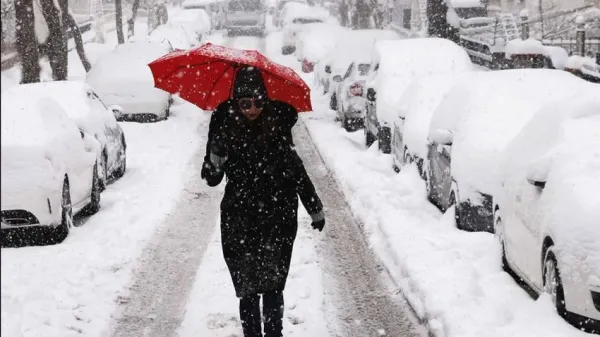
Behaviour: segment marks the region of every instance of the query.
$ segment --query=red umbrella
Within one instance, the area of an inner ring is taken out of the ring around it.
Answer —
[[[191,50],[178,50],[170,53],[150,63],[149,66],[153,74],[155,86],[170,93],[175,94],[205,110],[213,110],[221,103],[231,98],[236,70],[243,66],[252,66],[261,70],[269,99],[286,102],[296,108],[298,112],[307,111],[312,111],[310,96],[310,88],[292,69],[273,62],[255,50],[240,50],[207,43],[199,47]]]

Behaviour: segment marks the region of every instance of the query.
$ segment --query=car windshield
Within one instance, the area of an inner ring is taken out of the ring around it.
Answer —
[[[360,75],[362,76],[367,75],[370,69],[371,65],[369,64],[359,64],[357,70],[359,74]]]
[[[316,23],[320,23],[324,22],[320,19],[310,18],[297,18],[292,21],[295,24],[305,24]]]
[[[233,1],[229,1],[228,6],[229,11],[244,11],[242,12],[251,11],[258,11],[262,10],[262,4],[260,0],[235,0]]]

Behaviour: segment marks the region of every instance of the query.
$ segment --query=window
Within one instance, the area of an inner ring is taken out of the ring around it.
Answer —
[[[411,9],[409,8],[403,10],[403,28],[407,29],[411,29]]]

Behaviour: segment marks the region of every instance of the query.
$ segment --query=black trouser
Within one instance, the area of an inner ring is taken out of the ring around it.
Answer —
[[[283,323],[284,300],[282,291],[270,291],[262,295],[263,303],[263,313],[265,321],[264,328],[265,337],[282,337]],[[259,307],[260,297],[258,294],[246,296],[240,299],[240,318],[242,322],[244,337],[262,337],[261,326],[260,305]]]

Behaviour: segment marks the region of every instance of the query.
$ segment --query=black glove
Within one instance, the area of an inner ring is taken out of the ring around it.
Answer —
[[[324,211],[321,211],[315,214],[311,214],[312,222],[312,227],[316,230],[322,231],[325,225]]]
[[[221,171],[224,164],[227,160],[228,158],[226,148],[220,145],[216,142],[212,142],[211,146],[210,147],[210,153],[209,158],[211,163],[217,171]]]

